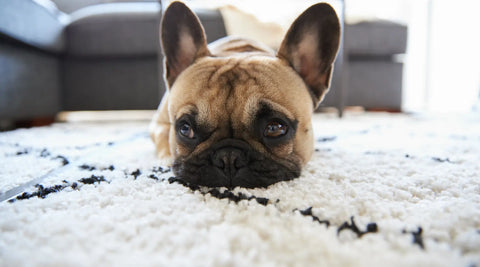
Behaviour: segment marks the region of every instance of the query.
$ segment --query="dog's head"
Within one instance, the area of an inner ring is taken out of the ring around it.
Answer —
[[[233,42],[229,47],[228,42],[210,49],[207,45],[204,31],[197,17],[182,3],[174,1],[165,12],[161,27],[162,46],[165,57],[166,78],[169,89],[168,114],[171,125],[169,134],[170,150],[175,159],[173,169],[176,176],[191,183],[209,186],[221,186],[264,187],[279,181],[292,179],[299,176],[301,169],[311,156],[313,149],[313,136],[311,122],[311,115],[328,90],[333,66],[339,44],[340,26],[335,11],[327,4],[317,4],[309,8],[297,18],[288,31],[276,55],[251,43]]]

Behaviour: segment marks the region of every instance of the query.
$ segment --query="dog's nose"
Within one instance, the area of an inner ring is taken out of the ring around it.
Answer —
[[[214,154],[212,160],[214,165],[224,171],[225,175],[231,178],[235,176],[236,172],[247,165],[247,157],[245,152],[240,149],[233,147],[225,147],[217,150]]]

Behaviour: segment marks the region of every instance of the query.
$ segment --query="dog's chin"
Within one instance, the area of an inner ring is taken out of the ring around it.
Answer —
[[[291,180],[300,176],[301,169],[300,166],[288,167],[271,159],[266,158],[257,152],[250,152],[247,163],[242,167],[232,172],[227,172],[216,166],[211,158],[212,152],[204,153],[198,157],[188,158],[180,157],[174,160],[173,171],[177,178],[184,180],[190,184],[211,187],[225,187],[229,188],[240,187],[251,188],[262,187],[266,187],[277,182]]]

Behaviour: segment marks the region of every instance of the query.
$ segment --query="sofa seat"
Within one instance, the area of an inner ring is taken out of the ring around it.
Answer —
[[[0,42],[0,120],[15,121],[27,119],[53,117],[61,108],[61,78],[60,74],[61,68],[61,62],[57,56],[36,49],[19,47],[15,41],[11,40],[7,42]]]
[[[159,34],[159,27],[161,15],[161,5],[157,2],[143,2],[127,3],[117,2],[84,7],[70,14],[71,20],[66,30],[67,46],[64,63],[64,87],[62,101],[64,110],[107,110],[156,109],[163,95],[165,88],[163,77],[163,61],[160,49]],[[210,42],[226,35],[221,16],[219,12],[203,10],[197,10],[197,14],[204,24]]]
[[[59,56],[66,48],[65,28],[68,21],[68,16],[51,6],[39,4],[30,0],[0,0],[0,120],[14,121],[32,118],[52,117],[61,109],[61,101],[60,97],[61,91],[61,61]]]
[[[403,63],[400,59],[399,55],[406,53],[407,33],[407,27],[403,25],[391,22],[381,20],[372,22],[362,22],[348,26],[348,45],[347,49],[349,57],[349,83],[348,92],[346,100],[347,105],[356,106],[362,106],[369,110],[401,111],[402,107],[402,97]]]
[[[93,57],[148,56],[157,55],[159,46],[158,34],[161,6],[156,2],[146,2],[144,3],[118,3],[102,4],[86,7],[72,13],[71,20],[66,32],[67,44],[67,55],[72,56]]]
[[[64,60],[64,72],[62,101],[64,110],[102,110],[133,109],[155,109],[160,101],[164,91],[162,76],[162,67],[159,63],[159,24],[161,16],[161,5],[156,2],[138,2],[136,3],[109,3],[84,7],[70,14],[71,20],[66,30],[67,47]]]
[[[375,56],[379,56],[384,55],[388,56],[405,53],[406,49],[407,33],[407,28],[406,26],[388,21],[379,20],[377,21],[366,21],[353,24],[347,24],[348,40],[346,43],[346,49],[348,49],[350,55]]]
[[[160,50],[159,33],[159,23],[161,19],[161,6],[158,0],[109,0],[55,1],[57,6],[49,0],[0,0],[0,125],[8,125],[15,121],[45,117],[52,118],[61,110],[111,110],[156,109],[165,90],[163,78],[163,58]],[[206,29],[208,41],[213,41],[226,35],[223,19],[218,11],[204,10],[195,10]]]
[[[347,89],[343,96],[338,95],[342,92],[333,89],[326,97],[323,106],[334,106],[338,98],[342,98],[346,106],[361,106],[369,110],[401,111],[402,101],[403,62],[398,57],[406,52],[407,34],[407,27],[403,25],[386,21],[378,20],[376,21],[367,21],[346,25],[344,45],[346,77],[345,86]]]

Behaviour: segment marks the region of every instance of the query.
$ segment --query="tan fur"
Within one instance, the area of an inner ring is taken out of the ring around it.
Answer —
[[[340,27],[334,10],[327,4],[315,4],[300,15],[290,28],[277,54],[261,43],[241,38],[223,38],[207,46],[204,31],[197,17],[183,3],[173,2],[166,11],[162,23],[162,46],[165,56],[165,78],[169,87],[150,125],[150,135],[156,146],[158,156],[175,158],[173,172],[195,183],[222,186],[267,186],[276,181],[298,177],[301,169],[309,160],[313,151],[313,136],[311,117],[313,111],[328,90],[333,63],[338,48]],[[282,118],[290,122],[283,125],[288,129],[278,140],[266,133]],[[191,138],[185,132],[193,134]],[[195,136],[197,129],[200,134]]]
[[[239,53],[231,50],[242,40],[244,46],[248,42],[244,39],[230,39],[223,43],[217,43],[209,50],[218,54],[228,53],[229,57],[203,57],[198,60],[181,74],[170,90],[169,94],[165,95],[150,127],[151,136],[157,148],[157,152],[160,157],[184,155],[194,155],[202,151],[213,143],[225,137],[227,129],[221,129],[231,121],[235,133],[233,137],[245,140],[253,147],[259,151],[267,153],[262,144],[254,141],[247,129],[254,119],[260,101],[271,103],[275,110],[282,112],[293,120],[299,121],[296,137],[291,144],[277,148],[273,151],[271,156],[285,162],[292,161],[302,165],[308,161],[312,152],[313,135],[310,121],[313,108],[308,90],[303,81],[287,63],[273,55],[272,52],[257,48],[248,52]],[[175,132],[171,123],[192,109],[196,109],[199,115],[199,123],[207,126],[212,130],[216,129],[215,135],[192,151],[177,145],[175,141]],[[177,99],[170,104],[168,98]],[[235,84],[228,84],[231,80],[235,80]],[[219,46],[227,50],[218,50]],[[252,48],[259,44],[251,44]]]

